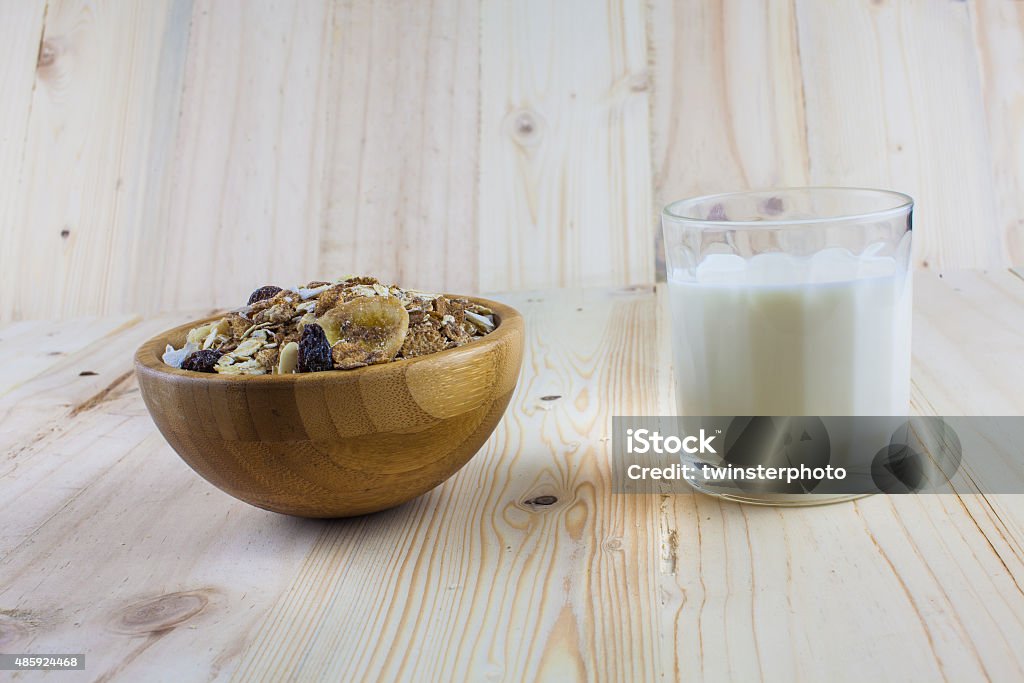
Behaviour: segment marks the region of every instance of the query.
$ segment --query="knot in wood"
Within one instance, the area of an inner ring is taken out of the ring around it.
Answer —
[[[604,544],[605,549],[611,551],[616,551],[621,550],[622,546],[621,538],[612,538],[607,540]]]
[[[40,44],[37,59],[37,69],[45,69],[53,65],[56,60],[58,53],[57,45],[52,40],[43,40]]]
[[[138,635],[163,631],[177,626],[198,614],[206,607],[209,601],[206,595],[198,591],[192,591],[169,594],[131,604],[116,612],[111,623],[112,630],[119,633]]]
[[[528,109],[521,109],[510,112],[506,120],[505,125],[508,133],[517,143],[523,146],[533,146],[539,143],[542,131],[542,121],[536,113]]]
[[[643,72],[633,75],[629,80],[629,89],[633,92],[644,92],[648,90],[649,86],[649,80],[647,72]]]

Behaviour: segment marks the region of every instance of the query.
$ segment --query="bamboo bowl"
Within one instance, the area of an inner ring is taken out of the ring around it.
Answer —
[[[522,316],[512,308],[486,299],[471,299],[494,310],[497,329],[464,346],[427,355],[353,370],[292,375],[232,376],[193,373],[165,365],[160,357],[168,343],[180,348],[190,328],[207,321],[192,322],[158,335],[141,346],[135,355],[135,367],[145,405],[163,436],[186,463],[210,483],[238,499],[267,510],[304,517],[346,517],[374,512],[400,505],[440,485],[470,460],[496,427],[515,389],[521,364],[524,335]]]

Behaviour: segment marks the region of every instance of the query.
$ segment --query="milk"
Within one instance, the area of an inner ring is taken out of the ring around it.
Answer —
[[[748,259],[726,254],[707,256],[687,278],[680,272],[669,273],[669,285],[678,412],[686,415],[904,415],[909,410],[911,299],[911,275],[892,258],[830,249],[802,258],[779,253],[760,254]]]

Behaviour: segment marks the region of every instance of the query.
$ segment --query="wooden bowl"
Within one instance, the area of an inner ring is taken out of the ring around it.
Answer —
[[[508,306],[482,299],[471,299],[493,309],[498,326],[492,333],[460,347],[423,356],[351,370],[289,375],[237,376],[195,373],[167,366],[161,358],[167,344],[181,347],[188,331],[206,320],[174,328],[144,343],[135,354],[135,367],[144,401],[159,430],[183,460],[206,480],[236,498],[270,511],[306,517],[347,517],[391,508],[429,491],[453,475],[480,449],[499,421],[515,389],[521,364],[524,337],[522,315]]]

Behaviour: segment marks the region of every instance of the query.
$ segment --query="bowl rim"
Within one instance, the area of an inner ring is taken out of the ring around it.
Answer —
[[[445,297],[466,299],[489,308],[494,312],[497,324],[493,331],[464,345],[431,353],[348,370],[334,370],[311,373],[244,375],[227,375],[219,373],[202,373],[175,368],[163,362],[162,356],[170,339],[186,335],[192,328],[222,318],[227,311],[183,324],[163,331],[147,340],[138,347],[134,355],[134,363],[136,371],[188,381],[223,383],[245,383],[284,384],[298,382],[334,380],[350,380],[406,369],[418,363],[449,359],[479,351],[503,341],[523,328],[522,314],[512,307],[496,301],[479,297],[444,293]]]

